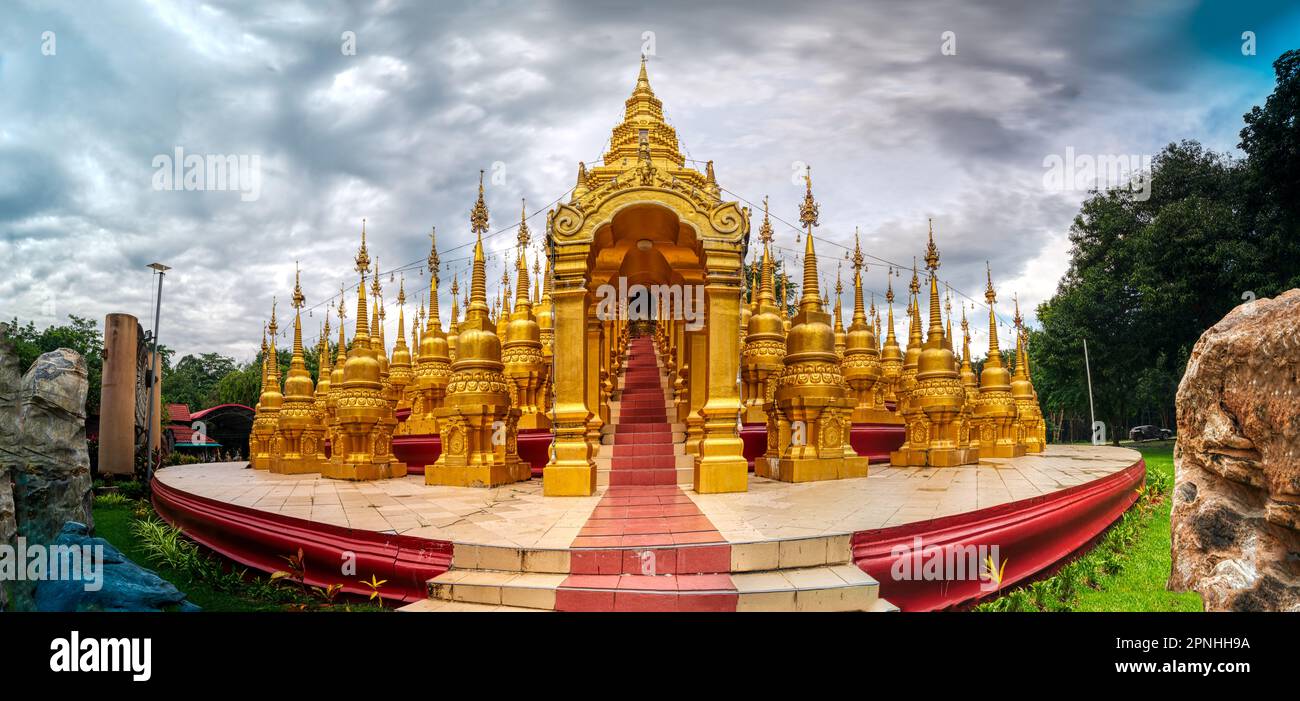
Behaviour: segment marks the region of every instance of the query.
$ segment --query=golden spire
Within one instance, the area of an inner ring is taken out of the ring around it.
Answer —
[[[915,258],[914,260],[913,273],[909,288],[909,332],[908,351],[912,350],[913,346],[919,345],[922,340],[922,328],[919,308],[920,296],[920,286]]]
[[[759,235],[760,241],[763,243],[765,250],[773,238],[773,232],[770,221],[768,197],[765,196],[763,202],[763,210],[764,214],[762,223],[760,227]]]
[[[344,285],[340,282],[340,290],[339,301],[337,312],[339,320],[339,338],[334,366],[340,374],[347,357],[347,346],[345,336],[346,300],[346,295]]]
[[[774,282],[773,278],[774,266],[770,251],[770,242],[772,234],[769,226],[766,232],[766,238],[763,238],[763,246],[760,275],[760,279],[757,298],[760,308],[764,306],[771,306],[775,304]],[[766,211],[766,197],[765,199],[765,213]]]
[[[332,371],[328,347],[331,330],[328,313],[326,313],[324,324],[320,339],[320,344],[318,360],[318,389],[321,382],[328,384],[330,372]]]
[[[484,198],[483,177],[484,171],[480,169],[480,174],[478,190],[478,198],[470,214],[471,229],[479,238],[479,244],[476,249],[481,252],[481,236],[488,230],[489,214]]]
[[[526,205],[526,199],[521,199],[521,218],[518,230],[517,237],[521,251],[520,255],[523,256],[523,250],[529,245],[531,237],[529,229],[526,222],[527,218]]]
[[[361,235],[361,244],[355,259],[356,268],[363,276],[369,270],[370,260],[366,245],[366,221],[363,217],[363,223]]]
[[[991,281],[991,268],[986,260],[987,285],[985,295],[989,308],[989,336],[988,357],[985,362],[985,366],[1001,367],[1001,357],[997,332],[995,309],[996,294]]]
[[[262,363],[261,374],[261,386],[265,387],[268,383],[268,372],[269,366],[268,362],[269,354],[269,348],[267,340],[267,326],[265,321],[262,329],[261,352]]]
[[[951,288],[945,282],[945,299],[944,304],[946,321],[944,342],[946,350],[953,351],[952,319]]]
[[[305,297],[302,291],[300,283],[300,269],[296,260],[295,265],[295,285],[291,301],[291,305],[295,310],[295,324],[294,329],[295,335],[293,349],[293,353],[301,358],[303,351],[301,336],[301,330],[300,311],[305,303]]]
[[[404,273],[400,280],[397,300],[399,307],[399,315],[397,327],[397,341],[395,345],[395,353],[397,348],[406,346],[405,335],[404,306],[406,299],[404,288]]]
[[[961,328],[963,333],[962,358],[960,369],[962,384],[968,387],[975,387],[979,383],[973,371],[970,346],[971,337],[969,329],[969,324],[966,316],[964,303],[962,303],[962,311]]]
[[[821,300],[818,295],[818,274],[812,234],[813,227],[818,226],[819,206],[813,197],[811,189],[810,166],[805,172],[806,193],[800,208],[800,222],[807,228],[803,264],[803,292],[800,302],[800,312],[822,312]]]
[[[864,296],[862,284],[862,272],[865,268],[864,258],[860,246],[860,240],[858,232],[855,227],[855,248],[851,259],[854,270],[854,308],[851,325],[855,327],[868,323],[864,306]],[[872,303],[872,312],[874,315],[874,297]]]
[[[893,309],[893,304],[895,297],[892,287],[892,279],[894,272],[891,266],[888,272],[886,297],[887,307],[887,316],[886,337],[882,347],[882,359],[901,359],[902,355],[895,332],[895,323]]]
[[[1018,293],[1013,294],[1014,308],[1013,324],[1015,329],[1016,338],[1015,363],[1014,373],[1017,379],[1028,379],[1028,375],[1026,369],[1026,365],[1024,345],[1023,319],[1020,313],[1018,302]]]
[[[362,349],[367,349],[371,348],[370,332],[365,285],[366,279],[369,269],[370,259],[366,248],[365,237],[365,221],[363,218],[362,241],[355,258],[355,267],[360,277],[358,288],[357,304],[353,345]]]
[[[938,291],[937,274],[937,269],[939,265],[939,255],[931,237],[926,258],[930,281],[929,304],[929,319],[928,336],[926,342],[927,347],[943,348],[945,343],[945,336],[942,318],[941,299]]]
[[[483,200],[481,183],[482,175],[481,170],[480,179],[479,199],[471,213],[471,227],[476,235],[473,257],[471,283],[465,319],[467,323],[472,319],[478,321],[487,319],[490,311],[487,303],[485,259],[482,241],[482,233],[487,230],[488,213]]]
[[[436,246],[436,227],[432,227],[429,235],[431,242],[431,251],[427,260],[427,264],[430,274],[429,303],[426,331],[436,334],[442,334],[441,322],[439,315],[440,300],[439,302],[440,260]],[[456,288],[453,284],[453,297]]]
[[[454,329],[458,326],[459,320],[459,307],[460,297],[459,293],[458,272],[454,274],[453,281],[451,288],[451,311],[450,328]]]
[[[295,310],[292,351],[291,360],[285,383],[284,394],[291,403],[302,403],[311,401],[313,391],[309,373],[306,369],[304,347],[302,341],[301,309],[305,303],[305,297],[302,292],[300,281],[300,269],[295,261],[295,285],[291,299],[291,305]]]
[[[541,300],[541,286],[542,282],[540,258],[538,254],[534,251],[533,274],[533,292],[532,297],[533,301],[539,303]]]
[[[926,258],[927,268],[932,273],[938,269],[939,265],[939,253],[934,241],[933,234],[933,221],[931,217],[929,220],[929,232],[928,243],[926,253]]]
[[[268,377],[270,381],[278,386],[280,381],[280,375],[278,361],[278,352],[276,346],[276,338],[278,331],[278,325],[276,317],[277,298],[273,296],[273,309],[270,322],[268,329],[270,334],[270,345],[269,347],[271,360],[268,372]]]
[[[381,351],[385,350],[382,337],[383,319],[381,306],[382,296],[382,290],[379,278],[381,273],[377,255],[374,261],[374,270],[371,282],[371,289],[373,306],[371,317],[370,338],[372,347]]]
[[[842,266],[837,263],[837,273],[835,287],[834,289],[836,294],[834,317],[834,326],[837,331],[843,331],[842,314],[842,294],[843,290],[842,277]]]
[[[531,309],[530,298],[530,291],[531,287],[525,251],[521,250],[516,263],[516,293],[514,305],[515,311],[518,311],[521,304],[526,305]]]
[[[804,199],[800,207],[800,222],[807,230],[810,236],[813,227],[819,226],[819,206],[813,196],[811,189],[811,166],[805,168],[805,180],[806,190]]]

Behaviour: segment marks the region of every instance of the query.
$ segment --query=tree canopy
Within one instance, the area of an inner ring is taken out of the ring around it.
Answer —
[[[1160,417],[1165,426],[1172,423],[1175,394],[1192,347],[1204,331],[1243,301],[1274,295],[1300,285],[1300,216],[1300,51],[1290,51],[1274,62],[1278,85],[1264,106],[1247,112],[1240,142],[1244,160],[1211,151],[1193,140],[1169,144],[1153,160],[1149,199],[1119,188],[1096,193],[1085,201],[1070,230],[1071,263],[1054,296],[1037,308],[1041,329],[1030,333],[1031,370],[1045,410],[1087,416],[1088,404],[1082,341],[1087,338],[1098,419],[1106,421],[1112,440],[1139,415]]]

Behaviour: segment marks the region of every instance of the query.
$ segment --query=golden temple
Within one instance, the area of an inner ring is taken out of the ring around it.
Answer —
[[[849,288],[837,268],[832,296],[822,292],[818,255],[820,209],[807,171],[799,215],[802,244],[800,297],[793,311],[787,300],[795,286],[781,269],[767,198],[749,270],[750,209],[724,197],[710,160],[701,171],[689,165],[650,85],[645,60],[600,164],[579,163],[572,191],[546,212],[543,247],[533,248],[526,206],[522,206],[512,264],[503,260],[501,284],[490,302],[485,245],[489,216],[481,173],[469,220],[474,245],[464,299],[458,270],[450,287],[450,314],[445,329],[440,308],[441,261],[435,231],[429,231],[428,294],[414,311],[407,343],[405,279],[398,284],[396,340],[390,349],[384,338],[385,307],[378,260],[371,261],[364,221],[354,262],[359,280],[350,346],[343,327],[347,309],[339,292],[337,353],[331,362],[328,320],[317,348],[319,375],[314,383],[304,361],[301,283],[295,278],[292,358],[282,385],[277,359],[275,305],[262,344],[264,363],[250,451],[253,468],[357,481],[403,477],[409,468],[394,446],[408,440],[435,440],[441,452],[423,468],[427,484],[467,487],[495,487],[535,476],[518,448],[521,435],[544,435],[549,447],[540,466],[544,495],[593,495],[619,419],[640,410],[621,402],[633,338],[651,336],[673,443],[669,460],[696,492],[746,492],[752,468],[757,477],[794,482],[865,477],[871,460],[854,448],[854,430],[877,426],[899,437],[887,453],[891,465],[946,467],[1043,451],[1046,428],[1029,373],[1026,335],[1016,303],[1014,375],[1002,365],[991,271],[985,296],[989,311],[989,354],[977,376],[970,349],[969,323],[962,307],[960,348],[954,340],[951,301],[941,302],[938,249],[932,223],[924,252],[927,314],[922,324],[922,279],[913,263],[904,348],[896,337],[892,265],[882,310],[864,296],[865,254],[855,231]],[[741,436],[752,431],[763,436],[756,455]],[[846,324],[841,298],[847,290],[853,307]]]

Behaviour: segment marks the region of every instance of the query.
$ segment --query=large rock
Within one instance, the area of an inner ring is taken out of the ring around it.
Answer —
[[[17,527],[10,472],[10,465],[16,461],[18,448],[17,429],[21,372],[17,355],[12,346],[5,337],[6,326],[0,323],[0,545],[16,546]],[[7,582],[0,581],[0,612],[6,609],[10,599]]]
[[[1203,335],[1195,346],[1177,394],[1178,438],[1175,450],[1176,479],[1172,517],[1173,559],[1170,587],[1179,590],[1195,590],[1203,596],[1207,610],[1300,610],[1300,468],[1300,292],[1298,288],[1273,299],[1262,299],[1239,306]]]
[[[0,479],[12,493],[13,536],[5,542],[13,543],[13,538],[22,537],[30,544],[47,544],[57,536],[65,522],[72,521],[93,525],[91,481],[85,434],[85,403],[88,385],[85,363],[79,354],[66,348],[42,354],[22,378],[18,386],[16,408],[13,401],[6,404],[0,394],[0,433],[0,453]],[[34,588],[30,583],[9,582],[7,596],[11,607],[28,608]],[[0,346],[0,369],[10,365],[12,350]],[[4,497],[0,495],[0,540],[6,535]],[[0,393],[9,391],[4,385],[9,370],[0,370]]]
[[[68,579],[41,581],[36,588],[36,606],[38,610],[49,612],[102,611],[131,612],[152,612],[168,610],[197,611],[198,607],[187,600],[184,594],[153,572],[137,566],[103,538],[90,537],[87,525],[71,522],[66,524],[53,544],[87,549],[91,552],[102,552],[102,577],[99,588],[93,591],[88,590],[85,582]]]

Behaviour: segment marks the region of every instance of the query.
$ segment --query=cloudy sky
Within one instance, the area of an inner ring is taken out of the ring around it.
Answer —
[[[1018,292],[1025,315],[1051,295],[1068,262],[1067,232],[1085,189],[1049,184],[1044,160],[1068,154],[1149,157],[1170,141],[1189,137],[1234,153],[1242,114],[1272,91],[1271,61],[1300,40],[1300,20],[1293,4],[1099,3],[748,3],[408,2],[36,3],[8,0],[0,30],[0,315],[48,324],[72,314],[99,319],[112,311],[152,318],[150,261],[168,263],[161,339],[181,353],[215,351],[245,360],[253,356],[274,294],[286,321],[295,263],[301,262],[308,305],[327,304],[342,283],[355,284],[351,261],[366,217],[371,252],[386,271],[419,262],[428,254],[428,230],[436,225],[444,264],[444,315],[451,272],[464,269],[478,169],[488,169],[493,232],[518,221],[521,196],[536,213],[571,188],[578,161],[596,161],[635,81],[639,54],[647,52],[651,81],[691,159],[713,160],[723,188],[755,204],[769,194],[775,216],[797,223],[799,164],[810,164],[821,209],[823,278],[832,285],[835,262],[858,227],[870,262],[868,288],[884,293],[887,260],[907,264],[923,252],[927,218],[933,217],[943,258],[942,279],[981,302],[986,259],[1004,300]],[[255,192],[168,189],[157,163],[180,149],[186,154],[257,157],[261,182]],[[515,237],[508,231],[489,240],[496,266]],[[413,264],[405,276],[411,298],[429,282]],[[384,275],[392,341],[397,285]],[[323,308],[304,318],[308,341],[315,339]],[[793,252],[795,231],[780,225],[776,243]],[[1254,32],[1255,55],[1243,55],[1243,32]],[[542,213],[529,222],[540,233]]]

